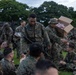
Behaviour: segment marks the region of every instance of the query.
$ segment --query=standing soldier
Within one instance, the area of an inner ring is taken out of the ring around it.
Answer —
[[[51,60],[57,64],[58,66],[57,62],[58,64],[58,60],[59,62],[62,58],[61,51],[62,48],[59,44],[63,43],[61,42],[65,43],[68,42],[64,39],[61,39],[61,38],[57,36],[55,28],[57,23],[58,23],[56,19],[52,18],[51,20],[50,18],[49,24],[46,28],[46,30],[49,36],[51,43],[52,41],[52,47],[51,52],[50,56],[51,54]]]
[[[11,42],[13,34],[13,31],[9,24],[10,23],[4,23],[3,28],[2,26],[2,31],[1,38],[5,41]]]
[[[25,28],[26,23],[23,19],[20,23],[21,25],[16,28],[14,38],[14,42],[16,46],[17,53],[17,57],[20,57],[20,53],[22,49],[22,47],[21,49],[22,44],[20,44],[21,36],[21,34],[24,30],[24,26]],[[23,43],[23,45],[24,45],[24,44]]]
[[[34,42],[36,42],[42,44],[43,44],[44,41],[49,49],[51,47],[50,40],[46,31],[45,32],[45,27],[40,23],[36,21],[36,15],[35,14],[31,14],[28,19],[28,22],[30,23],[27,24],[25,28],[25,32],[23,34],[22,42],[25,42],[26,44],[25,52],[26,50],[26,53],[29,49],[29,45]]]

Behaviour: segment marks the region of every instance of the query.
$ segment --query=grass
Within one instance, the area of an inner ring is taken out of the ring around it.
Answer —
[[[15,49],[14,54],[14,62],[16,66],[17,64],[18,66],[20,59],[17,58],[17,53]]]
[[[59,75],[73,75],[72,72],[63,71],[59,71]],[[19,63],[19,59],[17,59],[16,54],[16,49],[15,52],[14,61],[15,65],[18,65]],[[65,59],[65,57],[67,53],[68,52],[64,52],[62,53],[64,57]]]
[[[73,75],[72,72],[68,72],[64,71],[63,72],[61,71],[60,70],[59,75]]]

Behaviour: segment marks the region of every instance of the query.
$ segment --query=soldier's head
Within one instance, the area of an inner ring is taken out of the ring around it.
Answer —
[[[55,65],[49,60],[39,60],[36,64],[36,70],[35,75],[58,75],[58,71]]]
[[[31,51],[29,52],[30,56],[31,56],[35,58],[40,58],[42,51],[42,45],[37,43],[33,43],[32,45],[31,43],[29,50]]]
[[[5,48],[3,52],[5,58],[8,58],[13,59],[14,55],[14,51],[10,48]]]
[[[20,22],[21,26],[25,26],[26,25],[26,21],[22,20]]]
[[[51,27],[55,28],[57,26],[55,25],[59,23],[58,22],[55,18],[51,18],[53,19],[49,19],[51,20],[48,22]]]
[[[34,14],[30,14],[28,20],[30,25],[35,25],[36,23],[36,15]]]
[[[69,42],[69,44],[67,46],[67,51],[69,52],[74,50],[75,48],[75,44],[73,42]]]

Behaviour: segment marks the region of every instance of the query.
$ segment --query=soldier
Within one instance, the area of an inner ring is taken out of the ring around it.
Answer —
[[[40,59],[42,51],[42,45],[41,45],[37,43],[33,43],[32,45],[31,43],[29,50],[30,50],[29,55],[28,57],[21,62],[19,66],[17,71],[17,75],[34,75],[35,70],[35,66],[36,62]]]
[[[8,41],[10,44],[12,39],[13,34],[13,30],[12,29],[9,25],[9,23],[4,23],[4,24],[1,31],[2,31],[1,38],[2,39],[5,41]]]
[[[23,48],[22,47],[26,46],[25,45],[24,43],[23,46],[22,45],[21,43],[20,45],[21,35],[21,34],[24,30],[24,26],[25,28],[26,23],[23,19],[20,23],[21,25],[16,28],[14,36],[14,42],[16,47],[17,53],[17,58],[21,57],[20,56],[21,50],[23,50]]]
[[[39,42],[37,43],[43,44],[43,42],[46,43],[47,47],[50,48],[51,47],[50,40],[46,31],[45,32],[45,27],[40,23],[36,21],[36,15],[34,14],[30,14],[29,19],[28,17],[28,22],[29,22],[25,27],[25,33],[24,31],[22,41],[26,43],[26,46],[25,51],[27,52],[29,49],[29,45],[34,42]]]
[[[62,55],[61,52],[62,48],[59,44],[63,43],[61,42],[65,43],[68,42],[64,39],[60,39],[62,38],[58,37],[55,29],[56,27],[57,22],[58,23],[56,19],[52,18],[51,20],[50,18],[49,24],[46,28],[46,30],[49,36],[50,40],[52,43],[52,48],[50,53],[51,57],[51,60],[57,64],[59,60],[60,61],[62,59]]]
[[[5,48],[3,52],[4,56],[4,57],[1,61],[2,68],[3,72],[3,75],[16,75],[15,71],[16,69],[14,64],[12,60],[13,60],[14,55],[14,51],[10,48]]]
[[[76,67],[76,53],[74,52],[75,46],[76,45],[72,42],[70,42],[68,46],[67,44],[67,50],[68,52],[64,60],[60,61],[61,68],[63,68],[67,70],[72,70],[73,71]]]

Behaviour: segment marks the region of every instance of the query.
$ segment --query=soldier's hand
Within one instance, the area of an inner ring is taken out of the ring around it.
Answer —
[[[68,40],[64,39],[61,39],[62,42],[66,44],[67,44]]]
[[[60,61],[60,65],[61,64],[65,65],[67,63],[64,61]]]

